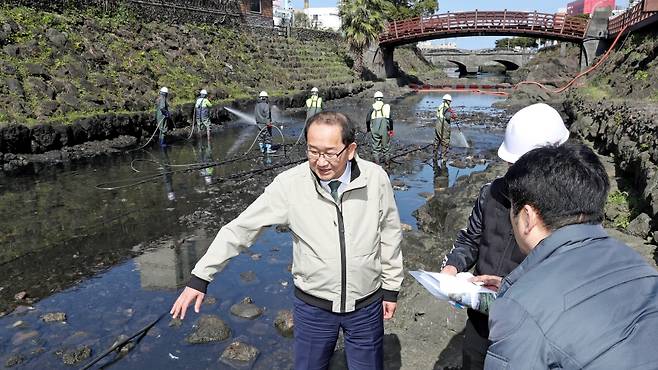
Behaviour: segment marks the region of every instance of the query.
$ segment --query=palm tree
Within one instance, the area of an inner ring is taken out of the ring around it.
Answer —
[[[354,69],[360,76],[363,70],[363,61],[365,52],[372,42],[374,42],[385,29],[386,25],[384,15],[384,11],[387,5],[386,0],[343,0],[340,6],[339,13],[342,23],[341,28],[345,36],[351,52],[355,55]]]

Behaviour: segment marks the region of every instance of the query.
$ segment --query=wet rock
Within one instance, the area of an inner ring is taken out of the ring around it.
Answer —
[[[278,312],[274,322],[274,325],[281,335],[285,337],[292,337],[294,333],[294,326],[293,315],[290,310],[282,310]]]
[[[182,324],[182,320],[179,318],[175,318],[170,321],[168,325],[170,327],[175,327],[177,328],[181,326]]]
[[[17,333],[13,336],[11,341],[12,345],[17,346],[21,345],[27,341],[32,339],[38,337],[39,333],[35,330],[24,330],[26,331],[21,331]]]
[[[60,132],[56,130],[53,126],[48,124],[49,125],[36,125],[32,130],[32,138],[31,145],[32,153],[41,153],[50,150],[55,150],[61,148],[60,136]]]
[[[23,314],[32,310],[34,310],[34,307],[30,306],[23,305],[19,305],[13,310],[13,314],[19,315]]]
[[[223,352],[220,358],[221,361],[230,365],[247,366],[255,361],[260,352],[257,348],[248,344],[239,341],[235,341],[228,346]]]
[[[14,299],[18,301],[25,299],[27,296],[27,292],[23,291],[14,295]]]
[[[247,283],[252,282],[256,279],[256,275],[254,271],[245,271],[247,272],[242,272],[240,273],[240,277],[242,281]]]
[[[11,329],[12,328],[24,327],[25,326],[25,322],[21,320],[15,322],[11,325]]]
[[[89,358],[92,352],[90,346],[84,345],[77,348],[69,350],[60,350],[55,353],[61,357],[63,363],[67,365],[73,365],[85,360]]]
[[[253,304],[253,300],[249,297],[245,297],[240,303],[235,305],[231,306],[230,311],[233,315],[247,319],[254,319],[258,317],[263,314],[263,309]]]
[[[651,230],[650,224],[652,219],[646,214],[642,213],[630,222],[626,230],[632,235],[642,238],[646,238],[649,234]]]
[[[5,365],[6,368],[10,368],[14,366],[19,365],[25,361],[25,358],[19,354],[15,354],[13,355],[12,355],[6,360]]]
[[[213,305],[217,303],[217,299],[214,297],[206,295],[204,299],[203,304],[208,305]]]
[[[54,313],[48,313],[44,315],[41,316],[41,320],[48,323],[49,322],[62,322],[66,320],[66,314],[62,312],[56,312]]]
[[[215,315],[203,315],[197,322],[196,327],[196,331],[189,335],[186,339],[187,342],[191,344],[205,343],[215,341],[222,341],[228,338],[231,333],[231,329],[227,326],[225,322]]]
[[[131,342],[124,343],[121,347],[117,348],[116,351],[123,355],[127,354],[130,351],[135,347],[135,343],[131,341]],[[111,347],[113,347],[129,339],[128,335],[121,334],[115,341],[112,345]]]

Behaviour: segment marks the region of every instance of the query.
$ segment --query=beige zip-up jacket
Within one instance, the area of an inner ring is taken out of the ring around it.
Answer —
[[[351,312],[383,296],[384,300],[395,301],[403,279],[402,253],[400,249],[401,229],[399,217],[388,175],[378,165],[355,157],[352,163],[352,177],[351,181],[336,203],[331,196],[321,185],[307,162],[281,173],[249,207],[234,220],[222,227],[206,253],[198,262],[192,272],[193,276],[188,286],[203,291],[223,262],[239,254],[241,248],[250,246],[265,226],[280,224],[289,225],[293,239],[293,265],[292,270],[296,296],[308,303],[336,312]]]

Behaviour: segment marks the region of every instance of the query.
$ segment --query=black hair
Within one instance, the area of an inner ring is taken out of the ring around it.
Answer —
[[[608,176],[601,162],[591,149],[581,144],[569,144],[558,146],[549,146],[535,149],[525,154],[508,169],[505,178],[508,185],[513,214],[516,216],[525,205],[530,205],[538,211],[545,226],[551,231],[567,225],[580,223],[597,224],[603,221],[605,204],[610,186]]]
[[[304,134],[307,141],[308,139],[308,129],[313,124],[340,125],[342,133],[342,143],[347,146],[354,142],[355,142],[355,131],[354,126],[348,116],[340,112],[328,111],[323,111],[312,116],[307,122],[304,129]]]

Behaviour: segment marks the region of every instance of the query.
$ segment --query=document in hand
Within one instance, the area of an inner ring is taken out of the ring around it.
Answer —
[[[441,300],[452,301],[471,308],[486,314],[488,314],[489,308],[491,304],[495,299],[498,294],[494,291],[477,285],[468,281],[473,275],[469,273],[461,273],[456,276],[420,270],[418,271],[410,271],[410,274],[433,295]]]

